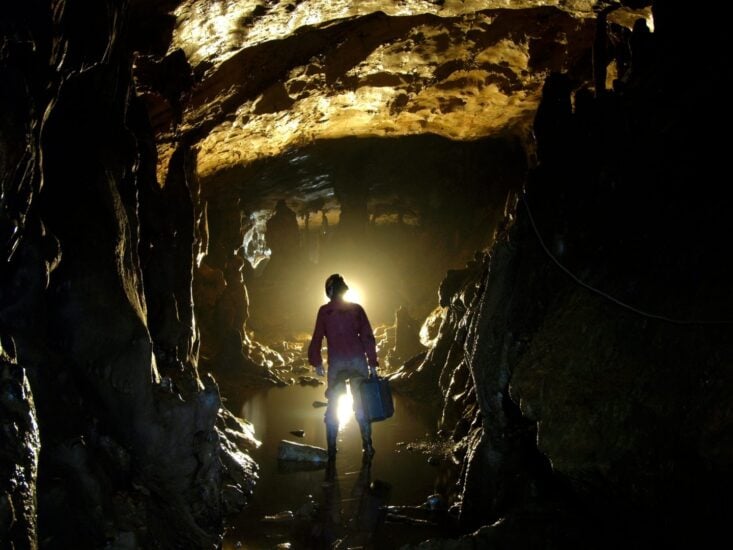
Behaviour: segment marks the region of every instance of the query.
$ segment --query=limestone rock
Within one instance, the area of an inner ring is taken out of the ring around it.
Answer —
[[[11,362],[0,347],[0,431],[0,511],[0,541],[16,548],[37,548],[37,473],[40,450],[40,437],[36,417],[36,411],[29,383],[23,368]]]
[[[282,440],[278,447],[278,459],[286,461],[296,461],[320,463],[324,463],[328,461],[327,451],[322,448],[286,440]]]

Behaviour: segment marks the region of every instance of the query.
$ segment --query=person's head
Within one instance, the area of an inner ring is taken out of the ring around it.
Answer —
[[[342,276],[338,274],[334,274],[329,276],[325,283],[325,291],[328,298],[332,300],[335,299],[341,299],[349,287],[346,284]]]

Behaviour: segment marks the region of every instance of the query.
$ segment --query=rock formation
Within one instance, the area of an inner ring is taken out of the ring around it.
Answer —
[[[724,17],[692,22],[689,6],[666,1],[518,0],[295,1],[141,0],[36,0],[3,4],[0,13],[0,539],[16,548],[212,548],[221,545],[225,517],[245,504],[258,474],[246,449],[257,445],[250,426],[222,407],[219,381],[277,382],[267,368],[284,359],[250,337],[253,304],[243,241],[252,217],[284,199],[296,214],[321,213],[329,235],[318,235],[317,261],[329,273],[338,250],[373,287],[389,317],[404,302],[421,319],[433,308],[429,349],[408,361],[394,377],[394,386],[443,403],[438,425],[450,440],[462,473],[451,503],[468,538],[426,543],[427,547],[470,547],[482,544],[564,547],[696,544],[722,532],[731,484],[731,270],[727,255],[731,218],[717,190],[728,143],[721,139],[729,123]],[[323,275],[314,271],[313,281],[294,273],[299,290],[322,287]],[[298,220],[290,215],[288,232],[292,255]]]
[[[217,383],[197,371],[198,338],[193,319],[191,284],[194,250],[199,243],[194,216],[197,190],[191,146],[181,143],[170,157],[166,179],[156,181],[155,141],[146,113],[133,89],[131,48],[146,46],[130,19],[141,3],[31,2],[3,7],[0,65],[2,88],[2,286],[0,325],[4,350],[2,382],[4,437],[2,463],[2,540],[18,548],[55,547],[215,547],[221,539],[224,515],[242,507],[256,479],[256,465],[224,435]],[[148,8],[153,12],[168,9],[161,3]]]
[[[706,544],[720,536],[729,513],[731,403],[723,388],[730,386],[732,300],[724,282],[731,274],[718,257],[731,223],[715,197],[707,193],[690,200],[689,180],[713,178],[721,146],[696,117],[668,127],[669,120],[678,120],[680,104],[691,110],[693,99],[674,85],[673,51],[693,63],[695,47],[682,51],[673,37],[682,33],[683,15],[671,9],[657,24],[653,40],[654,60],[631,65],[614,92],[596,91],[596,98],[570,108],[570,90],[559,76],[549,76],[535,123],[540,163],[530,173],[527,188],[513,209],[507,230],[478,265],[448,275],[441,288],[442,324],[435,344],[421,364],[403,368],[394,381],[415,388],[439,374],[440,391],[445,397],[441,423],[456,443],[455,453],[462,461],[459,517],[466,529],[487,525],[462,541],[425,543],[421,548],[465,548],[511,542],[522,547]],[[719,77],[709,72],[700,87],[714,90]]]

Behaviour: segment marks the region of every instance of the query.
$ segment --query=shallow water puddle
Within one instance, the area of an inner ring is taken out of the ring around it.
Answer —
[[[419,413],[419,406],[404,397],[395,395],[395,413],[392,418],[373,424],[373,440],[376,454],[370,466],[362,465],[360,436],[358,426],[352,414],[340,429],[337,458],[332,468],[318,467],[305,463],[277,462],[278,445],[282,439],[325,447],[324,408],[314,407],[312,403],[325,401],[325,387],[289,386],[264,390],[247,399],[239,412],[254,424],[256,436],[264,443],[253,455],[260,466],[260,477],[250,504],[231,525],[225,537],[224,548],[273,548],[289,543],[291,548],[370,547],[374,545],[394,545],[415,542],[440,534],[437,528],[426,525],[396,524],[385,520],[385,506],[420,506],[431,494],[444,492],[446,480],[450,478],[447,465],[437,467],[429,464],[425,453],[407,451],[405,444],[424,438],[433,430],[424,413]],[[290,433],[303,429],[303,438]]]

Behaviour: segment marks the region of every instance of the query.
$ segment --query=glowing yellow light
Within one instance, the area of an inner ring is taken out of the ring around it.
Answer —
[[[341,427],[348,423],[353,416],[353,398],[349,387],[347,387],[347,392],[340,397],[337,408],[337,412],[339,423]]]
[[[344,295],[344,299],[349,302],[362,304],[363,297],[361,291],[351,283],[347,283],[349,286],[349,288]]]
[[[654,23],[654,19],[653,15],[650,10],[647,15],[646,17],[647,27],[649,28],[650,32],[654,32],[655,28]]]

